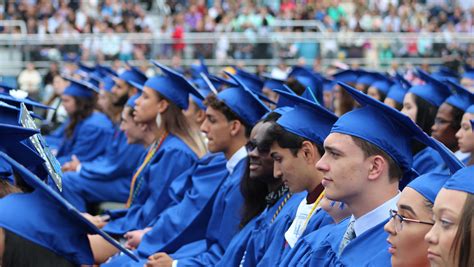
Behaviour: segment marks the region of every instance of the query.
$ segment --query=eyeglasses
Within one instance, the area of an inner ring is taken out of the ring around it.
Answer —
[[[410,219],[404,217],[397,213],[399,212],[395,210],[390,210],[390,218],[393,219],[395,231],[398,233],[403,230],[403,222],[410,222],[424,224],[433,226],[434,224],[435,223],[423,221],[420,220]]]
[[[264,155],[265,155],[269,154],[270,150],[270,146],[268,144],[260,143],[257,142],[253,140],[249,140],[246,145],[247,152],[250,152],[254,150],[255,149],[257,149],[259,154]]]

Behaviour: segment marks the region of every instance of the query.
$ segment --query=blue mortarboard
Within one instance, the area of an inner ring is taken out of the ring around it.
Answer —
[[[139,98],[141,94],[139,93],[136,94],[130,97],[127,101],[126,105],[132,108],[135,108],[135,101]]]
[[[397,110],[384,104],[381,102],[343,83],[339,83],[347,92],[351,94],[356,101],[361,104],[362,108],[356,109],[341,116],[334,125],[332,131],[357,137],[362,139],[380,148],[392,158],[400,166],[404,173],[404,177],[409,179],[418,176],[412,168],[413,157],[411,149],[413,138],[437,150],[451,171],[461,168],[464,165],[451,154],[445,146],[430,137],[425,133],[408,117]],[[367,121],[370,121],[371,127],[367,127]]]
[[[437,195],[443,186],[450,177],[451,176],[446,174],[432,173],[428,173],[419,176],[408,184],[407,186],[415,190],[425,198],[434,204]]]
[[[372,84],[369,86],[375,88],[381,92],[385,95],[387,95],[389,92],[391,88],[391,87],[394,83],[392,80],[385,76],[386,75],[379,74]]]
[[[420,78],[427,83],[423,85],[417,85],[410,88],[408,91],[418,96],[432,104],[438,108],[451,94],[449,87],[421,69],[417,69],[418,74]]]
[[[90,73],[92,74],[89,74],[86,81],[94,85],[95,87],[100,88],[100,83],[102,83],[102,77],[95,73]]]
[[[96,67],[96,72],[100,74],[100,76],[104,77],[108,75],[111,75],[115,77],[118,77],[118,73],[114,70],[108,66],[103,65],[99,64],[97,64]]]
[[[13,90],[17,90],[15,88],[11,86],[4,83],[1,83],[0,81],[0,93],[8,93]]]
[[[464,68],[464,72],[462,77],[465,78],[469,79],[474,80],[474,68],[472,68],[466,65]]]
[[[204,61],[204,58],[202,57],[201,56],[199,60],[200,64],[199,65],[195,64],[190,65],[191,75],[193,79],[201,78],[200,73],[208,74],[209,72],[207,66]]]
[[[44,105],[29,98],[28,97],[24,98],[18,98],[14,96],[12,92],[17,90],[9,86],[1,84],[0,88],[4,88],[4,92],[0,92],[0,101],[2,101],[15,106],[19,107],[21,103],[23,103],[27,106],[29,110],[32,110],[34,106],[35,107],[43,109],[55,109],[49,106],[45,105]]]
[[[98,92],[98,88],[94,85],[88,82],[75,79],[74,78],[64,77],[64,78],[70,82],[69,86],[64,89],[63,95],[67,95],[77,97],[92,98],[96,92],[97,94]]]
[[[203,72],[204,78],[200,73],[199,77],[201,78],[194,79],[193,82],[197,87],[198,92],[199,92],[202,97],[198,97],[192,94],[191,93],[191,97],[194,103],[202,110],[206,110],[206,107],[203,102],[203,99],[207,97],[211,92],[216,93],[213,88],[209,87],[214,85],[209,81],[206,81],[207,77]]]
[[[359,76],[359,74],[357,71],[353,70],[343,70],[333,75],[334,80],[338,82],[351,83],[356,83]]]
[[[293,107],[295,104],[295,102],[288,98],[284,97],[279,97],[278,100],[277,107],[280,108],[288,106],[289,107]],[[284,84],[281,89],[274,89],[274,92],[278,93],[281,91],[285,92],[289,94],[295,95],[297,94],[286,85]],[[305,91],[306,92],[308,89],[305,90]]]
[[[85,218],[69,203],[32,173],[6,154],[0,151],[0,157],[4,158],[34,190],[32,193],[27,193],[11,194],[0,200],[0,205],[2,212],[0,219],[0,226],[22,237],[48,249],[76,264],[93,264],[94,261],[87,234],[98,234],[118,249],[136,261],[138,261],[135,255],[123,247],[116,241],[107,234],[99,229]]]
[[[448,180],[444,186],[444,188],[452,190],[460,191],[469,193],[470,194],[474,194],[474,166],[470,166],[463,168],[458,171]]]
[[[102,82],[103,86],[102,87],[105,91],[110,92],[115,85],[115,81],[114,80],[110,74],[103,76]]]
[[[86,65],[83,63],[79,61],[77,64],[78,67],[80,71],[84,72],[88,74],[89,74],[93,72],[97,70],[96,69],[95,67],[91,67]]]
[[[286,91],[285,87],[284,89],[285,83],[285,81],[271,77],[272,76],[265,74],[267,75],[262,75],[264,79],[264,85],[263,87],[273,90],[277,89],[278,90],[282,90]]]
[[[372,85],[376,80],[383,79],[379,76],[381,76],[381,74],[376,72],[371,72],[363,70],[358,70],[359,75],[356,82],[358,84],[362,84],[368,86]]]
[[[337,118],[334,114],[317,104],[302,97],[282,91],[278,91],[280,96],[288,99],[296,104],[293,109],[282,114],[282,115],[277,121],[278,124],[288,131],[309,140],[318,144],[322,145],[325,139],[329,134],[333,125]]]
[[[264,81],[258,76],[254,74],[248,72],[241,69],[236,68],[236,72],[235,76],[239,78],[241,82],[242,82],[250,89],[254,92],[259,93],[261,93],[264,85]]]
[[[293,77],[301,84],[307,88],[309,87],[313,92],[319,102],[322,103],[323,99],[323,81],[321,76],[315,73],[309,69],[305,67],[303,67],[295,66],[289,74],[288,77]]]
[[[232,78],[239,85],[236,87],[231,87],[224,90],[217,94],[217,98],[225,103],[243,122],[245,124],[252,127],[270,110],[259,98],[256,94],[252,91],[237,77],[227,72],[225,73]]]
[[[228,80],[222,77],[220,77],[216,75],[211,74],[207,74],[207,76],[209,79],[213,84],[215,88],[219,90],[224,89],[221,87],[237,87],[238,85],[237,83],[232,80]]]
[[[459,74],[447,67],[443,66],[441,66],[438,70],[438,71],[432,73],[432,76],[440,81],[445,81],[458,82]]]
[[[186,110],[189,104],[189,94],[192,94],[198,97],[202,97],[195,87],[181,74],[153,60],[153,62],[156,66],[160,68],[164,75],[158,75],[148,80],[144,85],[158,92],[181,108],[181,109]]]
[[[466,111],[469,106],[474,104],[474,94],[470,92],[469,91],[458,84],[449,80],[448,79],[448,83],[451,84],[453,89],[454,89],[454,93],[450,96],[447,98],[445,102],[461,110]]]
[[[0,151],[3,151],[7,153],[13,158],[22,164],[30,168],[41,166],[44,162],[44,160],[24,142],[31,136],[40,132],[38,130],[30,129],[15,125],[0,123]]]
[[[403,76],[397,73],[394,78],[394,83],[390,88],[389,93],[388,91],[387,98],[389,98],[395,100],[398,104],[403,104],[404,97],[408,90],[412,85],[406,80],[403,77]]]
[[[470,113],[474,114],[474,104],[472,105],[471,105],[466,109],[465,113]]]
[[[139,90],[139,92],[143,91],[144,85],[145,84],[141,84],[133,81],[129,81],[128,83],[135,88]]]
[[[335,81],[327,78],[323,77],[323,91],[332,91],[332,90],[336,83]]]
[[[132,81],[136,83],[141,84],[143,85],[148,79],[146,75],[141,71],[137,68],[133,66],[129,65],[129,69],[125,71],[118,76],[118,79],[120,79],[130,84],[131,80]]]

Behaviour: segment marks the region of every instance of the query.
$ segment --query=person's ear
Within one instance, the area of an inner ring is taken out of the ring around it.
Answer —
[[[243,130],[245,126],[238,120],[233,120],[229,122],[230,124],[230,134],[231,136],[235,136],[239,135],[239,133]]]
[[[371,180],[375,180],[379,178],[388,166],[387,162],[383,157],[379,155],[375,155],[368,158],[369,162],[368,179]]]
[[[169,105],[169,103],[165,98],[164,100],[163,98],[159,100],[158,105],[158,111],[160,114],[164,113],[167,109]]]
[[[315,165],[316,161],[316,158],[314,146],[310,141],[303,141],[302,146],[300,150],[304,160],[309,164],[314,165]]]

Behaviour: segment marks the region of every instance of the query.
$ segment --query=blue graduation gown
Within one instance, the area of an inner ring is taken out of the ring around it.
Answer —
[[[186,172],[182,175],[187,177],[192,186],[186,186],[187,183],[177,183],[174,188],[170,188],[170,193],[174,204],[162,212],[153,224],[153,228],[143,236],[141,243],[134,252],[145,263],[147,258],[154,253],[161,251],[171,253],[179,249],[182,245],[196,241],[205,238],[206,229],[214,200],[219,188],[228,174],[226,167],[226,160],[223,153],[215,153],[213,154],[208,154],[198,161],[195,168],[190,168],[191,173]],[[132,261],[128,256],[120,255],[112,258],[108,263],[102,266],[121,266],[128,262]],[[190,188],[182,196],[180,186]]]
[[[417,153],[413,158],[413,169],[415,169],[420,175],[431,172],[438,166],[443,164],[444,162],[443,160],[437,151],[430,147],[426,147],[426,148]]]
[[[254,218],[249,222],[241,229],[237,235],[235,235],[219,262],[217,262],[216,266],[238,266],[242,262],[242,258],[246,255],[247,246],[250,240],[254,238],[261,238],[261,234],[263,233],[264,229],[267,229],[272,222],[273,217],[284,200],[288,193],[280,198],[274,205],[268,208],[268,207],[259,215]],[[281,210],[278,215],[275,219],[281,214]],[[285,205],[289,203],[287,202]]]
[[[169,133],[168,135],[137,179],[135,185],[135,197],[131,205],[124,216],[110,221],[103,229],[106,233],[113,234],[122,235],[129,231],[148,227],[159,214],[162,211],[170,205],[171,200],[168,194],[169,187],[173,179],[193,166],[197,160],[196,154],[179,138]],[[145,156],[144,154],[140,164],[144,161]]]
[[[292,217],[296,210],[300,202],[307,196],[307,192],[302,192],[293,195],[283,207],[278,216],[273,223],[274,224],[265,223],[257,226],[257,229],[254,229],[251,237],[247,244],[245,255],[245,259],[243,262],[243,266],[256,266],[261,259],[265,253],[268,247],[273,239],[277,237],[273,236],[273,231],[281,225],[283,220],[284,221],[288,220],[288,217]]]
[[[366,266],[376,259],[379,265],[377,266],[390,266],[390,257],[382,257],[383,253],[388,253],[388,244],[386,241],[388,234],[382,229],[388,220],[386,220],[353,239],[346,247],[343,251],[341,255],[338,255],[339,246],[350,221],[350,219],[346,219],[331,229],[325,238],[320,242],[321,238],[316,242],[308,256],[309,260],[307,266],[322,266],[326,267],[341,266]],[[383,262],[384,259],[389,261],[387,262]],[[300,263],[297,265],[305,265]]]
[[[266,239],[268,240],[264,250],[264,254],[260,259],[256,259],[257,266],[277,266],[280,262],[292,249],[287,243],[284,235],[291,225],[296,215],[297,210],[301,200],[297,204],[296,202],[292,211],[284,215],[278,222],[273,225],[271,230],[267,234]],[[305,230],[300,238],[302,238],[312,232],[326,225],[333,223],[332,217],[323,210],[319,208],[311,217]]]
[[[127,144],[127,139],[124,132],[116,126],[113,137],[107,147],[106,153],[93,161],[87,162],[81,162],[81,168],[79,172],[65,172],[63,178],[64,190],[63,196],[81,212],[85,212],[87,203],[98,203],[106,201],[121,202],[126,202],[129,195],[131,178],[136,167],[140,164],[140,160],[145,151],[142,145]]]
[[[206,232],[206,238],[189,244],[181,248],[170,256],[178,261],[178,266],[203,266],[214,265],[221,257],[224,253],[234,235],[238,232],[238,227],[241,217],[240,213],[243,202],[243,197],[240,191],[240,185],[241,179],[244,174],[247,167],[247,158],[244,158],[238,163],[233,172],[226,179],[219,191],[213,206],[212,213]]]
[[[309,265],[310,258],[313,248],[317,248],[318,246],[326,237],[333,229],[337,224],[330,224],[310,233],[304,237],[299,239],[295,245],[295,247],[289,251],[281,261],[280,266],[305,266]]]
[[[71,155],[76,155],[81,162],[91,161],[105,153],[107,145],[112,137],[113,133],[113,125],[112,123],[105,114],[98,112],[93,112],[90,116],[77,124],[72,136],[68,138],[64,135],[62,142],[58,149],[57,158],[60,163],[63,164],[71,160]],[[68,124],[69,120],[64,123]]]
[[[47,144],[50,148],[52,150],[58,150],[60,146],[62,141],[65,137],[65,131],[67,124],[67,120],[63,123],[56,129],[48,135],[44,137]]]

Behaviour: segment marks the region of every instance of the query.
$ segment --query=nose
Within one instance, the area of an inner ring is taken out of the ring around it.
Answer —
[[[317,165],[315,165],[317,169],[321,172],[323,172],[323,173],[328,171],[329,170],[329,166],[325,161],[325,155],[323,155],[320,159],[316,164]]]
[[[462,128],[461,128],[456,132],[455,136],[458,140],[459,139],[462,137],[462,132],[461,134]]]
[[[257,158],[259,157],[258,150],[256,147],[251,150],[249,151],[248,152],[249,157],[253,158]]]
[[[283,174],[280,167],[278,163],[274,162],[274,167],[273,169],[274,177],[280,179],[282,178]]]
[[[209,120],[205,119],[201,125],[200,128],[201,132],[206,133],[204,134],[208,134],[208,123],[207,121]]]
[[[437,125],[439,124],[435,123],[434,123],[431,128],[432,132],[435,132],[437,129]]]
[[[390,234],[391,235],[396,235],[396,231],[395,230],[393,220],[395,219],[391,218],[384,226],[384,231]]]
[[[425,236],[425,241],[429,244],[437,244],[437,238],[436,231],[437,225],[435,224]]]

